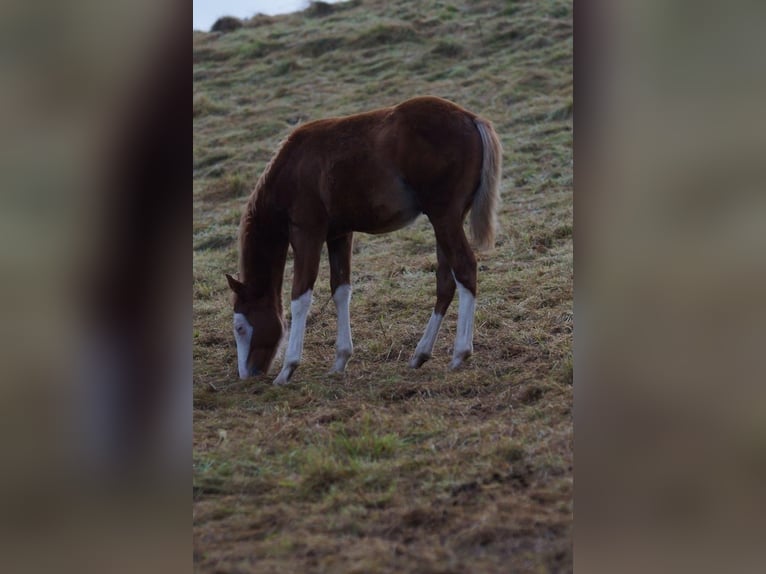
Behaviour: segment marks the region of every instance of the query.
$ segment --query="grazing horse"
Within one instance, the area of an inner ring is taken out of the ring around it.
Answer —
[[[234,294],[234,329],[240,379],[267,372],[275,356],[285,329],[281,296],[288,244],[293,247],[294,263],[291,303],[292,320],[283,366],[273,383],[286,384],[301,360],[304,335],[323,244],[328,247],[332,296],[337,310],[336,358],[331,372],[343,372],[352,352],[349,310],[351,292],[350,269],[353,231],[375,234],[387,233],[408,225],[421,213],[429,217],[437,242],[437,298],[432,314],[409,365],[416,369],[430,358],[438,332],[457,287],[459,295],[458,326],[450,369],[458,368],[472,353],[477,273],[476,259],[464,233],[463,222],[469,211],[472,236],[479,249],[493,246],[502,156],[501,144],[490,122],[448,101],[434,97],[417,97],[395,106],[349,116],[315,121],[299,126],[283,142],[258,181],[244,209],[239,228],[239,279],[225,275]]]

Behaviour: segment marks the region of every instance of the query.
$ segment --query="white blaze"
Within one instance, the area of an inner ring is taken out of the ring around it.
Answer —
[[[239,313],[234,313],[234,334],[237,350],[238,368],[240,379],[246,379],[249,375],[247,364],[253,332],[253,328],[243,314]]]

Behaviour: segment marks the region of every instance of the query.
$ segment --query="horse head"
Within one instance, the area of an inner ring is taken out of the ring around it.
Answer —
[[[233,293],[233,309],[234,313],[233,328],[237,350],[238,368],[240,379],[267,373],[283,339],[284,327],[282,317],[273,301],[266,295],[258,296],[253,294],[246,285],[226,273],[227,281]]]

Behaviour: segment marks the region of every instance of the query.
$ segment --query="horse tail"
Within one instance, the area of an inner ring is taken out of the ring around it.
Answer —
[[[498,136],[490,122],[478,117],[474,121],[481,137],[483,148],[483,156],[480,183],[473,199],[470,216],[470,223],[471,233],[478,249],[483,250],[494,247],[494,237],[497,220],[496,214],[499,204],[499,188],[502,166],[502,146]]]

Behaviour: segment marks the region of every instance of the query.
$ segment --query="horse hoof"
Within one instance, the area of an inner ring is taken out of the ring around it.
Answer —
[[[465,364],[465,360],[469,358],[472,353],[466,352],[454,357],[449,365],[449,369],[454,371],[460,367]]]
[[[332,367],[329,372],[329,374],[343,374],[345,370],[348,361],[350,357],[350,353],[348,354],[339,354],[336,359]]]
[[[409,363],[409,367],[415,369],[419,368],[432,357],[427,354],[418,354],[411,359]]]
[[[282,370],[277,377],[273,382],[273,385],[278,386],[282,386],[286,385],[289,381],[295,369],[295,365],[291,367],[287,367],[282,369]]]

